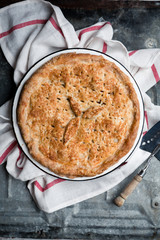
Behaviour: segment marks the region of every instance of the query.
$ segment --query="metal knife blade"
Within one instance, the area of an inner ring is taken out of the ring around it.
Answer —
[[[143,137],[142,140],[140,147],[141,149],[152,153],[157,145],[160,144],[160,121],[154,125]],[[155,155],[155,156],[159,161],[160,159],[160,151],[158,151]]]

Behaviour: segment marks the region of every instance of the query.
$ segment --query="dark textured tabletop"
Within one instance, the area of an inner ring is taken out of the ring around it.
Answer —
[[[37,208],[26,187],[26,183],[16,180],[7,174],[4,163],[0,168],[0,237],[42,238],[63,239],[135,239],[139,240],[144,239],[160,239],[160,163],[154,158],[148,172],[140,186],[133,193],[122,208],[118,208],[113,204],[113,200],[119,193],[130,179],[134,176],[134,173],[117,186],[105,193],[93,198],[50,214],[46,214]],[[122,42],[128,50],[134,50],[146,48],[160,48],[160,1],[154,1],[87,1],[67,1],[50,1],[61,7],[63,13],[68,20],[72,23],[76,30],[89,26],[103,19],[110,22],[113,26],[114,32],[113,38]],[[16,88],[13,82],[13,70],[7,62],[1,50],[0,51],[0,105],[13,98]],[[160,84],[158,83],[154,87],[147,92],[154,103],[160,105]],[[17,1],[1,1],[0,7],[3,7]]]

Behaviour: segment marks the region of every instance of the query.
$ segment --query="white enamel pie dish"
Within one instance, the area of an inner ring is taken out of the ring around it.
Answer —
[[[73,48],[71,49],[61,50],[46,56],[42,59],[38,61],[35,65],[30,68],[23,78],[18,88],[13,102],[12,113],[13,128],[15,133],[15,135],[20,146],[24,153],[30,161],[40,169],[46,173],[47,173],[55,177],[73,181],[79,181],[90,180],[101,177],[112,172],[113,171],[125,162],[129,160],[132,155],[136,150],[139,147],[141,139],[143,129],[144,119],[144,107],[142,95],[140,90],[136,82],[133,77],[127,69],[119,62],[115,59],[105,54],[95,50],[87,49],[83,49]],[[139,101],[140,111],[140,118],[139,127],[138,131],[137,136],[133,145],[129,152],[123,157],[115,164],[102,173],[93,177],[79,177],[72,179],[66,177],[62,177],[49,170],[49,169],[43,166],[34,159],[30,154],[21,134],[18,124],[17,119],[17,108],[19,100],[20,95],[24,85],[34,72],[44,64],[54,57],[64,53],[71,53],[69,52],[84,53],[89,53],[93,55],[101,55],[106,59],[110,61],[115,63],[130,79],[131,83],[132,83],[137,95]]]

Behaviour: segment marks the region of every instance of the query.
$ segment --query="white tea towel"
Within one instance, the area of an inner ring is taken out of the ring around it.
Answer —
[[[46,1],[38,0],[32,0],[30,1],[25,1],[0,9],[0,44],[3,52],[10,65],[15,69],[14,74],[14,80],[17,85],[28,69],[37,61],[46,55],[61,49],[75,47],[95,49],[108,54],[118,60],[130,70],[142,90],[145,104],[145,120],[144,133],[156,123],[160,118],[160,107],[152,104],[149,97],[144,93],[159,81],[160,69],[160,62],[159,49],[133,51],[129,52],[122,43],[112,40],[113,34],[112,25],[108,22],[99,22],[92,26],[75,32],[73,27],[66,19],[59,8]],[[35,166],[28,160],[19,147],[15,138],[12,127],[10,114],[11,100],[0,107],[0,164],[6,163],[6,169],[12,176],[23,181],[28,181],[28,188],[33,198],[41,210],[49,213],[84,200],[95,196],[108,190],[116,185],[129,175],[150,155],[146,152],[138,149],[126,164],[106,176],[93,180],[85,182],[73,182],[64,180],[49,176]]]

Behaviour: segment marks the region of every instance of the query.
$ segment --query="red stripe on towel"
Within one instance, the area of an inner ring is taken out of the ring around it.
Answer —
[[[2,163],[5,159],[9,153],[10,153],[17,143],[17,141],[15,141],[10,144],[10,145],[4,152],[0,157],[0,164],[2,164]]]
[[[99,30],[107,24],[108,24],[112,25],[108,22],[104,23],[103,25],[93,26],[90,27],[82,30],[79,32],[79,36],[78,37],[80,41],[82,36],[82,35],[87,32],[98,30]]]
[[[146,130],[144,133],[143,131],[143,137],[147,132]]]
[[[137,50],[134,50],[130,52],[129,55],[130,56],[132,56],[135,52],[136,54]]]
[[[53,26],[58,32],[59,30],[59,32],[64,38],[64,35],[61,29],[57,24],[53,18],[51,17],[49,20]]]
[[[104,41],[102,52],[105,53],[107,52],[107,45]]]
[[[27,26],[38,24],[44,24],[48,21],[47,20],[41,19],[36,19],[38,20],[33,20],[18,24],[12,27],[7,31],[0,33],[0,38],[4,37],[8,35],[14,31],[15,30],[23,28]]]
[[[61,179],[57,179],[49,183],[43,188],[38,181],[35,181],[34,184],[41,192],[43,192],[55,185],[64,181],[66,180]]]
[[[149,126],[148,119],[147,111],[144,111],[145,118],[147,126],[148,131],[149,130]]]
[[[151,67],[153,74],[155,78],[156,82],[159,82],[160,78],[156,68],[154,64],[151,66]]]
[[[124,163],[120,164],[119,168],[121,168],[123,166],[127,164],[127,162],[122,162]]]

